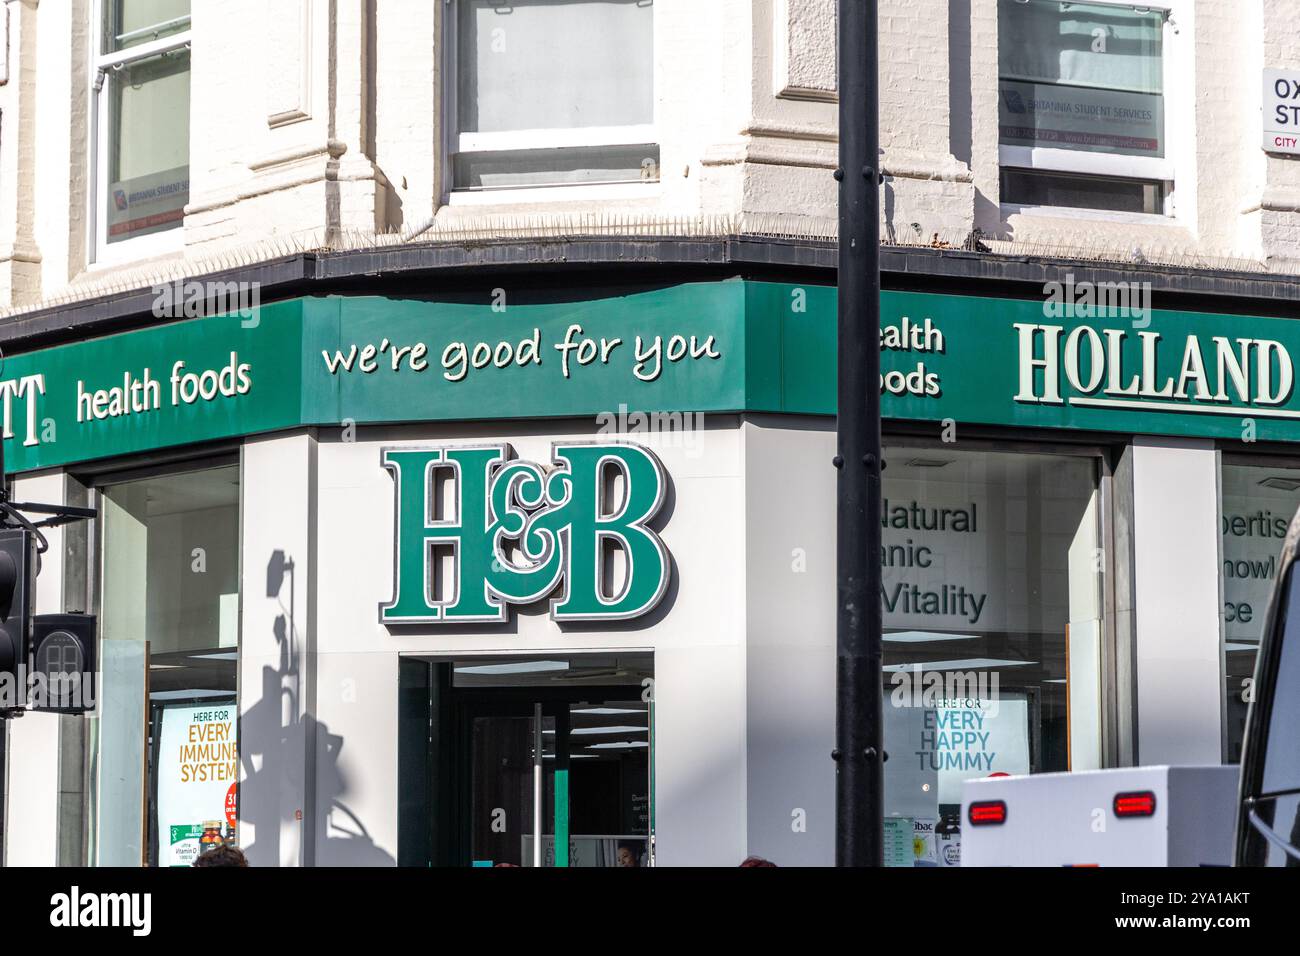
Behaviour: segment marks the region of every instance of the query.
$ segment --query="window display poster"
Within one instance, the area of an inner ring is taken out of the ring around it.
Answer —
[[[888,867],[915,867],[914,837],[915,821],[909,817],[886,817],[883,822],[883,866]]]
[[[237,709],[234,704],[214,705],[204,704],[167,707],[163,712],[160,730],[157,773],[157,832],[159,836],[159,863],[163,866],[191,866],[199,854],[220,845],[236,843],[238,758]]]
[[[1028,703],[1026,698],[1005,696],[1000,699],[981,702],[954,702],[954,706],[939,707],[933,710],[933,725],[923,727],[919,758],[938,765],[939,803],[961,803],[961,782],[968,779],[999,773],[1016,775],[1030,773]]]
[[[1002,79],[999,85],[999,126],[1001,143],[1008,145],[1059,148],[1138,156],[1163,157],[1164,104],[1162,94],[1051,83],[1041,83]]]
[[[998,773],[1025,774],[1030,772],[1028,701],[1025,697],[1005,692],[998,699],[939,701],[934,708],[885,707],[885,747],[891,758],[886,767],[886,813],[906,814],[918,819],[938,819],[940,804],[960,804],[962,781]]]

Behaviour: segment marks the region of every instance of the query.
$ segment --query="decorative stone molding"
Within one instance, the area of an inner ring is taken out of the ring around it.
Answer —
[[[1261,211],[1291,214],[1300,214],[1300,189],[1291,189],[1274,187],[1266,190],[1258,201],[1246,205],[1242,210],[1242,214],[1247,215]]]
[[[9,81],[9,53],[10,19],[9,7],[6,3],[0,10],[0,86],[6,85]]]
[[[266,9],[268,50],[275,59],[267,62],[267,85],[268,127],[275,128],[311,119],[312,77],[312,5],[312,0],[267,0]]]
[[[835,0],[775,0],[773,31],[774,88],[777,97],[800,100],[833,101],[837,98],[837,21]]]
[[[270,193],[324,181],[329,175],[328,164],[339,159],[347,150],[346,144],[336,140],[329,140],[323,144],[293,148],[264,156],[249,163],[248,168],[256,178],[232,188],[212,192],[186,205],[186,215],[197,215]]]

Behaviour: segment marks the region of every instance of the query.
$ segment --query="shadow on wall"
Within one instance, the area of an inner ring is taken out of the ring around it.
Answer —
[[[974,135],[975,91],[972,77],[973,55],[971,0],[949,0],[948,68],[949,72],[949,151],[954,158],[974,171]],[[997,201],[986,194],[977,177],[974,192],[974,227],[986,236],[999,235],[1003,231],[1001,210]],[[990,91],[980,90],[981,98]]]
[[[396,866],[394,857],[376,845],[360,818],[344,803],[349,783],[338,762],[345,740],[311,715],[303,713],[304,675],[300,666],[303,652],[294,614],[294,562],[281,550],[274,551],[267,565],[267,597],[279,600],[282,613],[276,616],[272,631],[278,647],[278,663],[262,668],[260,701],[241,715],[240,757],[244,771],[239,793],[241,821],[253,828],[255,840],[244,848],[254,866],[301,865]],[[289,607],[279,597],[288,578]],[[247,744],[256,741],[257,750]]]

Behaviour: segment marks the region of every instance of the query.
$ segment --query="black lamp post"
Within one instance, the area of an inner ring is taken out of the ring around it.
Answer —
[[[879,277],[878,0],[838,0],[839,152],[838,356],[837,479],[837,589],[836,866],[880,866],[883,861],[882,623],[881,586],[881,436],[879,370],[880,281]]]

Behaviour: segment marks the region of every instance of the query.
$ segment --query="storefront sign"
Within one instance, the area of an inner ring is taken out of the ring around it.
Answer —
[[[151,233],[180,223],[184,217],[184,206],[189,196],[189,166],[182,167],[111,183],[109,189],[112,200],[108,207],[107,232],[111,242]]]
[[[1172,411],[1193,414],[1242,414],[1248,407],[1254,415],[1293,417],[1299,414],[1294,409],[1278,408],[1292,396],[1295,368],[1289,352],[1279,341],[1216,334],[1203,341],[1195,334],[1164,337],[1159,331],[1131,331],[1126,328],[1079,326],[1068,331],[1060,324],[1015,323],[1019,339],[1019,386],[1014,400],[1021,403],[1076,404],[1101,408]],[[1168,353],[1162,369],[1160,350],[1178,355],[1176,371],[1170,367]],[[1125,365],[1125,356],[1138,359]]]
[[[1120,308],[1128,314],[1111,316],[1109,307],[1061,308],[1051,301],[993,300],[918,295],[910,300],[886,297],[885,327],[932,317],[941,344],[927,349],[882,347],[882,384],[884,412],[889,417],[1016,426],[1227,438],[1246,441],[1300,441],[1300,400],[1296,396],[1295,358],[1300,352],[1300,323],[1287,320]]]
[[[834,288],[729,280],[628,292],[587,289],[581,297],[546,297],[512,303],[468,296],[432,301],[364,296],[296,299],[257,307],[251,317],[235,313],[181,321],[6,358],[0,370],[0,405],[8,470],[25,471],[203,441],[316,425],[586,417],[598,423],[645,413],[763,412],[834,415],[836,300]],[[1037,300],[1016,300],[904,292],[882,293],[881,387],[884,415],[893,419],[1278,441],[1300,441],[1300,402],[1295,393],[1295,356],[1300,353],[1300,323],[1286,319],[1155,310],[1110,293],[1129,292],[1122,283],[1082,299],[1073,284]]]
[[[1263,149],[1269,153],[1300,155],[1300,71],[1288,70],[1264,69],[1263,74]]]
[[[190,866],[201,852],[236,840],[236,793],[238,774],[237,710],[235,704],[174,706],[163,709],[158,748],[157,832],[159,836],[159,866]]]
[[[510,606],[538,602],[560,588],[560,596],[551,599],[551,618],[559,622],[635,618],[657,606],[669,582],[669,556],[657,534],[648,527],[663,503],[667,476],[652,452],[632,444],[557,443],[553,446],[551,467],[517,459],[509,445],[384,449],[380,459],[394,478],[396,506],[394,596],[379,608],[382,624],[462,623],[507,620]],[[445,518],[435,515],[438,481],[445,474],[452,483],[452,504]],[[451,554],[451,579],[441,593],[435,593],[435,563]],[[611,544],[621,550],[622,580],[613,580]],[[618,482],[623,487],[620,500],[610,501],[608,492]]]
[[[1039,83],[1002,79],[999,90],[999,118],[1000,140],[1003,144],[1071,149],[1128,155],[1160,157],[1164,155],[1161,135],[1164,127],[1163,96],[1157,94],[1053,83]]]

